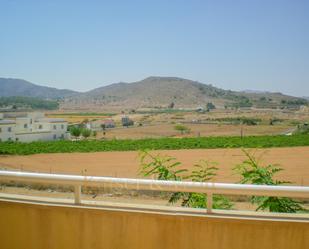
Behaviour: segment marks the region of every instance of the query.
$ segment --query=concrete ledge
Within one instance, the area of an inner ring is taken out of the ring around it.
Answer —
[[[275,249],[300,249],[309,248],[309,222],[276,220],[227,218],[197,214],[167,213],[163,212],[128,210],[124,209],[120,210],[110,207],[97,208],[80,206],[69,204],[28,203],[24,201],[2,200],[0,202],[0,233],[1,249],[18,249],[22,248],[41,249],[63,248],[68,249],[91,249],[103,248],[112,249],[159,249],[163,248],[192,249],[206,248],[213,249]]]
[[[173,215],[162,212],[136,212],[103,208],[81,207],[68,204],[55,204],[51,205],[4,200],[0,200],[0,234],[1,248],[7,249],[16,248],[29,248],[33,249],[58,248],[72,249],[79,248],[88,248],[95,249],[99,248],[124,249],[139,248],[143,249],[172,248],[186,248],[191,249],[200,248],[223,249],[221,248],[236,249],[260,248],[267,249],[303,249],[309,247],[309,222],[304,222],[246,219],[214,217],[203,215],[186,215],[179,213]]]
[[[174,206],[151,205],[147,204],[124,203],[120,202],[95,201],[89,200],[83,200],[81,204],[79,205],[74,204],[74,199],[54,198],[47,197],[29,196],[13,194],[0,193],[0,201],[8,201],[16,203],[33,204],[48,206],[59,206],[77,208],[117,211],[151,213],[156,213],[170,215],[186,215],[193,216],[212,217],[230,219],[236,219],[262,220],[285,221],[302,222],[309,223],[309,214],[301,213],[294,214],[282,213],[256,212],[252,211],[224,210],[213,210],[212,214],[206,213],[206,209],[190,208],[186,208]]]

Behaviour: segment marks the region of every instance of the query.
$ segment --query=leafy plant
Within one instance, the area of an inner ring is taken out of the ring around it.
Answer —
[[[213,103],[212,103],[210,102],[206,104],[206,109],[209,111],[217,108],[216,107]]]
[[[307,123],[305,123],[301,125],[300,124],[298,125],[296,131],[292,134],[301,135],[301,134],[304,135],[309,134],[309,124]]]
[[[178,124],[180,125],[176,125],[174,128],[175,130],[180,131],[181,134],[188,133],[190,133],[190,128],[187,127],[183,125]]]
[[[200,160],[199,163],[195,164],[193,170],[190,175],[190,176],[186,178],[194,182],[207,182],[213,179],[214,176],[216,176],[217,167],[215,167],[217,164],[213,162],[210,162],[206,160]],[[186,207],[201,208],[206,208],[207,199],[207,195],[202,193],[196,193],[179,192],[172,194],[169,203],[175,203],[181,200],[181,205]],[[213,195],[213,208],[218,209],[229,209],[233,206],[229,199],[222,195]]]
[[[215,167],[215,163],[209,162],[205,160],[201,160],[198,164],[194,165],[194,170],[188,175],[184,175],[189,171],[186,169],[176,169],[182,164],[174,158],[169,156],[163,156],[159,154],[154,155],[147,151],[141,151],[140,154],[141,166],[140,170],[140,174],[147,177],[152,176],[159,180],[171,180],[180,181],[186,179],[197,182],[206,182],[211,180],[216,174],[217,168]],[[174,192],[171,196],[168,202],[173,204],[181,200],[181,205],[185,207],[204,208],[206,207],[207,199],[207,195],[200,193]],[[225,197],[221,195],[213,195],[213,208],[220,209],[230,209],[232,205],[229,200]]]
[[[159,180],[180,180],[184,177],[179,174],[186,172],[188,171],[185,169],[177,169],[177,166],[179,166],[182,164],[180,162],[176,161],[176,159],[172,157],[168,156],[163,156],[159,154],[155,155],[151,154],[149,151],[145,150],[139,153],[140,159],[141,168],[140,169],[140,174],[141,174],[146,177],[151,176],[152,176]]]
[[[256,120],[251,118],[243,118],[242,123],[246,125],[257,125],[258,124]]]
[[[91,130],[89,129],[85,129],[87,128],[81,130],[83,131],[81,132],[83,137],[86,138],[88,138],[91,134]]]
[[[242,177],[239,183],[246,184],[269,185],[278,185],[287,184],[291,182],[275,180],[274,177],[275,174],[283,170],[277,165],[268,164],[270,165],[262,166],[260,163],[260,159],[257,158],[252,154],[245,150],[242,150],[246,156],[248,158],[239,165],[234,168],[234,171]],[[290,198],[284,197],[274,197],[256,196],[252,196],[251,203],[255,204],[258,206],[256,210],[267,210],[271,212],[294,213],[305,210],[300,204],[300,203]]]
[[[75,137],[79,137],[81,135],[82,129],[78,127],[74,126],[73,125],[70,129],[70,134]]]

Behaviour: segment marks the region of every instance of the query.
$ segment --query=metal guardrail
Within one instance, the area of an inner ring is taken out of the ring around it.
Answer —
[[[309,187],[297,186],[281,186],[259,185],[237,184],[222,183],[200,182],[171,181],[142,179],[120,178],[109,177],[89,176],[74,175],[55,174],[9,171],[0,170],[0,180],[4,180],[23,182],[40,183],[44,183],[74,186],[74,190],[75,204],[81,204],[81,186],[92,186],[101,187],[99,186],[143,190],[165,191],[174,192],[194,192],[207,194],[207,212],[211,214],[212,210],[213,194],[241,195],[252,196],[267,196],[303,198],[309,198]]]

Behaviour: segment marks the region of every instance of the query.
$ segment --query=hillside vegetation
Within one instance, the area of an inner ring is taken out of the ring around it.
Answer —
[[[277,93],[261,92],[262,93],[239,92],[221,89],[209,84],[205,84],[195,81],[173,77],[149,77],[141,81],[130,83],[119,83],[113,84],[99,88],[67,98],[62,104],[64,108],[78,108],[81,106],[91,108],[105,107],[134,108],[191,108],[204,107],[211,102],[215,107],[224,108],[258,107],[265,108],[294,108],[302,105],[307,104],[307,100]]]
[[[64,89],[60,89],[49,87],[37,85],[27,81],[20,79],[4,78],[0,78],[0,96],[5,97],[17,96],[32,97],[47,99],[56,99],[66,97],[74,94],[77,92],[73,91]]]
[[[59,108],[59,104],[57,101],[53,100],[46,100],[38,98],[17,96],[15,97],[0,97],[0,108],[7,108],[15,110],[20,109],[28,109],[39,110],[37,109],[44,110],[55,110]]]
[[[45,153],[60,153],[83,152],[116,151],[132,151],[149,149],[154,150],[196,149],[201,148],[207,149],[222,148],[261,148],[282,147],[305,146],[309,146],[309,135],[297,135],[293,136],[250,136],[242,138],[238,137],[217,137],[185,138],[168,138],[152,139],[130,140],[112,140],[102,141],[94,140],[72,141],[33,142],[31,143],[0,142],[0,154],[6,155],[13,154],[23,155]]]

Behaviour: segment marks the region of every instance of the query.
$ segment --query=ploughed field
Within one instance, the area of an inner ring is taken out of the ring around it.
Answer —
[[[37,154],[24,156],[10,155],[4,155],[0,156],[0,169],[14,169],[28,171],[56,173],[92,175],[137,178],[143,177],[138,175],[139,163],[138,151],[114,151],[110,152],[72,153]],[[190,169],[196,163],[202,159],[217,162],[218,174],[213,181],[220,182],[229,182],[234,183],[239,180],[238,176],[233,174],[232,168],[243,161],[245,157],[241,149],[237,148],[224,148],[222,149],[197,149],[165,150],[155,151],[155,153],[172,156],[182,163],[182,167]],[[266,163],[278,164],[285,170],[278,173],[278,178],[287,181],[291,181],[293,185],[309,185],[309,147],[287,147],[283,148],[275,148],[251,149],[257,156],[262,155],[262,162]]]
[[[179,131],[175,130],[175,124],[156,124],[154,125],[147,125],[139,127],[134,126],[134,127],[123,128],[109,129],[103,132],[102,131],[98,132],[97,138],[115,139],[136,139],[151,138],[174,137],[186,137],[209,136],[238,136],[242,133],[247,136],[274,135],[278,135],[286,133],[294,127],[287,125],[278,125],[274,126],[266,125],[260,125],[250,126],[246,125],[242,126],[241,125],[223,124],[185,124],[186,127],[190,129],[190,133],[186,133],[182,134]]]

